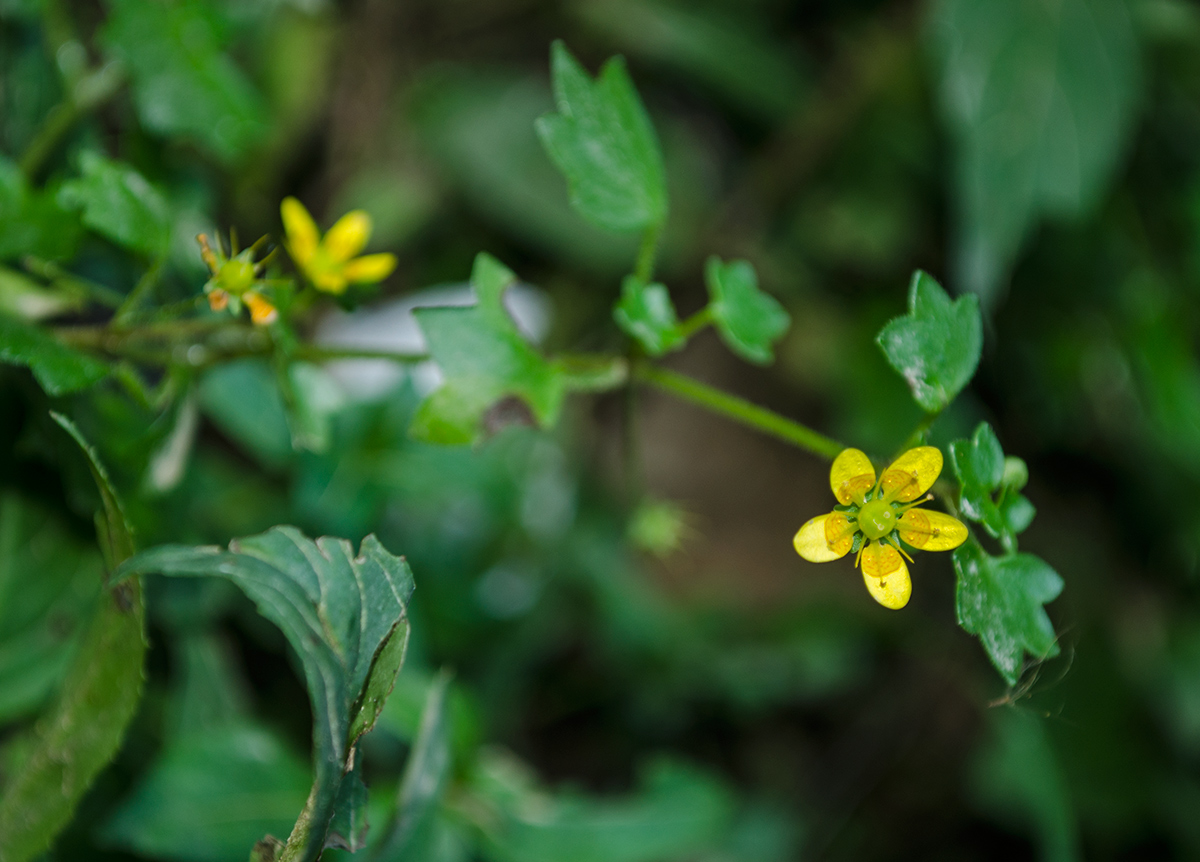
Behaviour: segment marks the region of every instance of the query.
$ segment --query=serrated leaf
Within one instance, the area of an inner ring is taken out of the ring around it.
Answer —
[[[659,357],[684,345],[683,335],[679,330],[679,321],[668,291],[664,285],[657,283],[646,284],[632,275],[623,280],[621,297],[613,312],[614,320],[624,332],[635,339],[650,356]]]
[[[1042,216],[1074,217],[1083,214],[1097,202],[1111,177],[1134,126],[1140,86],[1139,51],[1127,4],[1119,0],[1020,0],[997,3],[992,0],[942,0],[933,7],[930,30],[940,66],[939,100],[955,143],[959,232],[956,253],[959,284],[989,300],[996,296],[1023,241]]]
[[[416,848],[422,835],[428,834],[426,826],[444,788],[451,762],[450,721],[447,698],[450,675],[444,671],[429,685],[417,732],[404,772],[394,811],[380,838],[377,853],[383,859],[423,858],[427,855]]]
[[[481,419],[488,408],[505,397],[516,396],[526,402],[538,422],[547,427],[556,421],[568,383],[557,364],[546,359],[525,340],[504,307],[503,294],[515,281],[514,274],[488,254],[477,255],[470,280],[478,300],[474,306],[419,308],[414,313],[426,339],[430,353],[445,378],[444,384],[423,401],[416,414],[409,431],[415,438],[436,443],[460,445],[477,441],[482,434]]]
[[[937,412],[945,408],[971,380],[979,363],[982,347],[982,323],[977,296],[964,296],[953,302],[938,282],[926,273],[918,270],[912,277],[908,299],[909,313],[891,321],[880,331],[877,340],[889,363],[907,382],[918,405],[929,412]]]
[[[1009,684],[1015,684],[1020,676],[1026,651],[1038,660],[1059,654],[1055,632],[1043,605],[1053,600],[1062,592],[1063,582],[1057,573],[1039,557],[1024,553],[992,558],[973,540],[955,550],[953,560],[957,576],[956,607],[959,625],[965,630],[979,637],[993,664]]]
[[[667,211],[667,191],[662,155],[652,124],[628,74],[622,57],[608,59],[594,82],[560,40],[552,44],[552,73],[558,113],[543,115],[535,126],[546,150],[567,179],[572,204],[583,216],[603,227],[618,231],[640,230],[665,222]]]
[[[165,256],[171,240],[171,217],[165,196],[128,164],[109,160],[92,151],[84,151],[80,157],[80,177],[63,184],[58,195],[59,202],[66,207],[81,210],[84,224],[94,231],[124,247],[152,258]]]
[[[108,367],[101,361],[64,345],[40,327],[0,313],[0,362],[28,367],[41,387],[53,397],[88,388],[108,375]]]
[[[743,358],[758,364],[766,364],[774,361],[773,344],[787,331],[791,321],[790,316],[778,301],[759,289],[755,270],[748,261],[736,260],[725,263],[714,256],[708,259],[705,272],[710,299],[709,309],[716,327],[722,339],[731,350]]]
[[[61,687],[58,700],[36,725],[29,750],[0,795],[0,862],[25,862],[43,854],[72,817],[76,806],[99,773],[116,754],[141,697],[145,651],[144,610],[140,583],[133,581],[105,589]],[[133,549],[133,537],[119,500],[96,453],[67,418],[54,414],[54,418],[78,442],[88,459],[102,499],[103,509],[97,516],[99,538],[109,564],[123,560]]]
[[[179,577],[220,577],[233,581],[283,633],[300,658],[314,711],[315,783],[308,807],[292,838],[305,850],[294,858],[312,862],[322,850],[344,776],[349,770],[358,736],[372,725],[380,707],[381,692],[392,687],[408,632],[407,605],[414,583],[405,559],[391,555],[372,534],[363,540],[357,557],[348,541],[326,537],[311,541],[295,528],[285,526],[231,542],[228,551],[217,547],[164,546],[147,550],[127,562],[118,572],[119,577],[153,573]]]
[[[286,835],[307,797],[311,777],[306,763],[276,733],[244,719],[226,725],[188,733],[169,741],[162,753],[149,767],[100,833],[102,843],[137,853],[141,857],[209,862],[246,859],[252,846],[266,834]]]
[[[221,49],[221,22],[215,18],[214,6],[192,0],[114,0],[101,39],[109,55],[123,62],[130,71],[138,117],[146,128],[162,135],[188,138],[226,162],[239,156],[265,133],[265,105],[244,74]]]

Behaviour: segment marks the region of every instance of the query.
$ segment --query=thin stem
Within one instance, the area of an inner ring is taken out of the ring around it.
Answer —
[[[663,223],[659,222],[651,225],[646,229],[637,255],[634,272],[634,276],[644,284],[649,284],[653,276]]]
[[[711,323],[713,319],[711,306],[705,306],[704,308],[687,318],[679,324],[677,331],[685,341],[689,339],[699,331]]]
[[[60,103],[52,108],[21,156],[19,166],[27,180],[33,181],[69,131],[82,116],[100,106],[118,92],[126,77],[119,64],[110,63],[85,75],[76,84],[67,83],[68,92]]]
[[[925,414],[906,440],[897,454],[897,457],[904,452],[914,447],[924,444],[927,440],[929,432],[932,426],[941,415],[941,410],[934,412]]]
[[[146,271],[115,312],[113,319],[114,324],[119,325],[132,317],[145,298],[150,294],[156,284],[165,263],[165,254],[154,260]]]
[[[691,402],[790,443],[825,459],[832,460],[846,447],[841,443],[799,423],[745,400],[716,389],[693,379],[659,367],[641,364],[634,369],[634,375],[638,380],[669,392]]]

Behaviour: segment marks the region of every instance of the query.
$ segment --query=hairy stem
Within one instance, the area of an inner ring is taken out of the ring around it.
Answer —
[[[841,443],[801,424],[743,399],[721,391],[688,377],[662,368],[641,364],[634,369],[635,379],[668,392],[705,408],[792,444],[825,459],[832,460],[846,447]]]
[[[644,284],[648,284],[653,276],[663,224],[659,222],[648,226],[642,238],[635,264],[634,276]]]

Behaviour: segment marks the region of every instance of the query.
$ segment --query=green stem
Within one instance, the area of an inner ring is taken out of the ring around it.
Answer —
[[[659,222],[651,225],[647,228],[643,236],[636,260],[634,272],[634,277],[644,284],[649,284],[653,276],[663,224]]]
[[[941,415],[941,410],[930,413],[926,413],[911,433],[902,446],[896,457],[911,448],[924,444],[927,440],[928,434],[932,426]]]
[[[76,84],[67,83],[68,93],[61,102],[49,111],[41,126],[22,154],[19,164],[20,170],[29,181],[33,181],[69,131],[82,116],[100,106],[118,92],[126,77],[118,64],[110,63],[85,75]]]
[[[145,298],[150,294],[156,284],[165,263],[165,254],[154,260],[115,312],[113,319],[114,325],[119,325],[132,317]]]
[[[638,380],[671,393],[700,406],[788,442],[825,459],[832,460],[846,447],[841,443],[801,424],[740,398],[721,391],[693,379],[659,367],[641,364],[634,369],[634,375]]]
[[[687,318],[679,324],[677,330],[684,340],[688,340],[694,335],[712,322],[713,318],[711,306],[705,306],[704,308]]]

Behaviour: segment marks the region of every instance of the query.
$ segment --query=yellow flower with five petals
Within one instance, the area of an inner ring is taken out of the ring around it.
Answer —
[[[394,254],[386,253],[357,256],[366,245],[372,231],[370,216],[362,210],[355,210],[341,217],[323,237],[306,208],[295,197],[287,197],[281,203],[281,215],[286,235],[285,245],[292,259],[308,280],[319,290],[334,294],[342,294],[350,283],[366,284],[379,282],[391,274],[397,263]]]
[[[966,526],[950,515],[916,507],[933,498],[927,493],[943,469],[943,455],[935,446],[920,446],[903,453],[878,478],[868,457],[858,449],[846,448],[835,459],[830,472],[831,487],[838,503],[833,512],[810,519],[794,536],[794,546],[802,558],[816,563],[836,560],[855,550],[857,567],[861,563],[864,581],[872,597],[884,607],[898,610],[907,604],[912,590],[905,558],[912,560],[903,547],[941,552],[959,547],[969,535]]]

